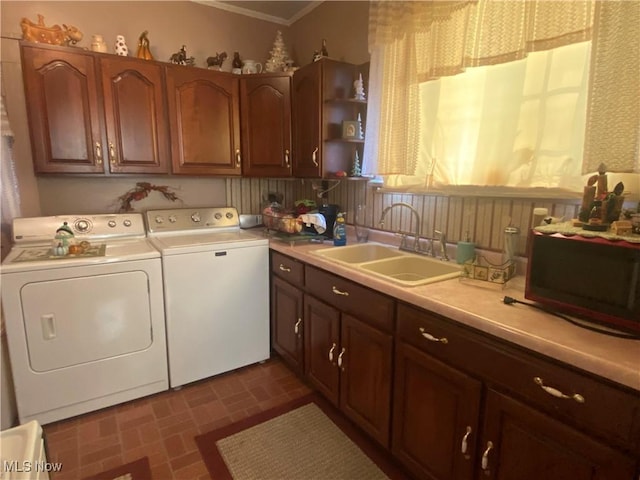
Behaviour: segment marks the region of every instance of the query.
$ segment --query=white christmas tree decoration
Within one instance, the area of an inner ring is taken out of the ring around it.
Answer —
[[[362,140],[364,139],[364,133],[362,127],[362,122],[360,113],[358,113],[357,121],[358,123],[358,138]]]
[[[271,57],[267,61],[265,65],[265,72],[279,72],[284,71],[287,64],[290,60],[283,40],[281,31],[278,30],[274,41],[274,45],[270,52]]]
[[[354,86],[355,94],[354,99],[364,101],[365,99],[364,85],[362,75],[360,72],[359,77],[355,82],[354,80]]]
[[[358,177],[362,175],[361,167],[360,162],[358,150],[356,149],[352,168],[350,176],[354,177]]]

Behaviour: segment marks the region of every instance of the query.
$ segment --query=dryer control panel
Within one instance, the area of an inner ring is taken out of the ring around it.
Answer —
[[[149,233],[171,232],[198,231],[222,229],[239,229],[239,217],[236,208],[232,207],[203,207],[201,208],[187,208],[155,210],[150,210],[146,212],[146,217],[147,229]]]

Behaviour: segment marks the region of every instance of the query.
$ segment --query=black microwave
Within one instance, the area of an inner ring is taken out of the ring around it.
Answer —
[[[529,238],[529,246],[526,281],[525,297],[538,303],[548,309],[566,313],[615,328],[640,333],[640,244],[619,240],[611,240],[600,237],[587,237],[579,235],[565,235],[558,233],[549,234],[531,230]]]

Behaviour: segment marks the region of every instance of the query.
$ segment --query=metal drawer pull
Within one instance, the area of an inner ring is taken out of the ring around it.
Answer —
[[[285,150],[285,161],[286,167],[290,167],[290,163],[289,154],[290,154],[289,150]]]
[[[343,364],[343,356],[346,350],[346,348],[342,348],[341,352],[338,357],[337,362],[338,367],[341,368],[342,371],[344,371]]]
[[[330,362],[333,363],[334,357],[334,352],[336,348],[336,343],[333,343],[331,348],[329,351],[328,357]]]
[[[316,147],[312,153],[312,161],[317,168],[319,165],[319,163],[317,161],[317,154],[319,150],[319,147]]]
[[[291,272],[291,268],[289,267],[287,267],[282,264],[280,264],[279,267],[280,270],[284,272]]]
[[[534,377],[533,381],[543,389],[547,393],[557,398],[564,399],[572,399],[578,403],[585,404],[585,398],[579,394],[567,395],[555,388],[544,385],[543,379],[539,377]]]
[[[299,317],[298,319],[294,326],[294,333],[299,336],[299,332],[300,330],[299,328],[302,321],[301,317],[300,319]]]
[[[482,456],[481,463],[481,468],[486,472],[484,473],[488,473],[489,461],[489,453],[493,448],[494,444],[490,441],[487,442],[487,447]]]
[[[96,164],[101,165],[102,163],[102,148],[100,142],[95,142]]]
[[[236,149],[236,153],[235,151],[236,157],[236,166],[241,166],[241,153],[240,149]]]
[[[341,291],[339,290],[334,286],[332,286],[332,290],[334,294],[345,296],[349,296],[349,293],[345,291]]]
[[[446,337],[438,338],[437,338],[430,334],[426,332],[425,333],[425,328],[421,327],[419,329],[422,336],[426,339],[433,342],[439,342],[443,344],[448,344],[448,340]]]
[[[466,457],[464,458],[469,459],[470,457],[471,456],[467,455],[468,447],[468,439],[471,433],[472,433],[472,429],[469,425],[466,428],[465,434],[462,439],[461,446],[461,452]]]

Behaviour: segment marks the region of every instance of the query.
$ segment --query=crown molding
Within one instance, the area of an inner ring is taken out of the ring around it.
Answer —
[[[290,18],[285,18],[271,15],[235,5],[221,2],[214,0],[191,0],[197,3],[242,15],[286,26],[290,26],[298,20],[310,12],[323,2],[321,1],[315,1],[310,4]]]

